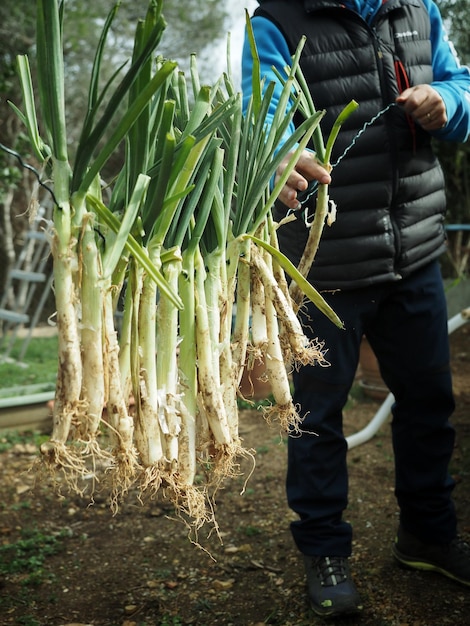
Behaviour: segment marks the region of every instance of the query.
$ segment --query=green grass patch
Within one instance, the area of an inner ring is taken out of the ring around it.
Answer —
[[[268,407],[274,404],[274,399],[272,395],[270,395],[266,398],[257,400],[251,399],[244,399],[240,397],[237,398],[237,403],[239,410],[260,410],[264,407]]]
[[[247,525],[245,526],[241,526],[238,528],[238,532],[239,532],[247,537],[253,537],[262,534],[262,529],[256,526],[252,525]]]
[[[51,337],[40,337],[32,339],[23,362],[16,361],[21,347],[19,341],[12,351],[11,358],[6,362],[0,362],[0,389],[14,387],[19,387],[44,384],[50,385],[55,383],[57,370],[58,358],[58,336]]]
[[[59,552],[61,548],[61,540],[66,536],[65,532],[56,534],[46,534],[36,529],[22,529],[20,538],[16,542],[0,546],[0,573],[7,577],[11,577],[18,578],[23,586],[32,586],[41,584],[46,578],[45,567],[46,558]]]
[[[45,441],[49,439],[49,435],[34,431],[22,431],[12,430],[0,433],[0,453],[6,452],[17,444],[23,445],[24,444],[33,444],[38,447]]]

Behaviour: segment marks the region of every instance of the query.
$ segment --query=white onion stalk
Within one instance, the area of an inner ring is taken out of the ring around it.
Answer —
[[[44,161],[50,156],[55,205],[53,218],[55,231],[52,243],[53,268],[59,344],[57,381],[53,414],[53,429],[51,439],[40,447],[49,468],[60,467],[66,473],[70,469],[72,476],[83,472],[83,460],[77,458],[76,450],[65,447],[72,428],[80,409],[80,395],[82,371],[77,311],[78,303],[75,279],[78,269],[76,236],[72,226],[74,210],[79,213],[79,206],[71,208],[70,199],[71,169],[68,160],[68,148],[66,136],[64,82],[64,65],[62,49],[62,28],[57,4],[38,0],[37,7],[37,75],[40,101],[43,106],[43,128],[48,138],[49,147],[45,145],[40,137],[35,111],[33,88],[27,60],[24,56],[22,63],[19,59],[20,74],[24,101],[26,106],[26,115],[20,115],[26,124],[33,148],[40,160]]]
[[[330,215],[329,204],[328,185],[320,184],[318,188],[314,220],[309,231],[309,236],[299,264],[298,270],[302,277],[307,277],[315,259],[325,223],[331,225],[335,218],[335,208]],[[331,171],[330,159],[333,147],[343,122],[357,109],[358,103],[353,100],[339,114],[332,127],[325,146],[319,126],[315,130],[313,138],[317,161],[327,170]],[[304,97],[302,108],[305,115],[309,116],[315,113],[315,107],[309,92],[305,93],[304,89],[306,85],[303,77],[299,73],[300,89]],[[297,312],[300,307],[303,299],[302,288],[293,280],[290,286],[290,294]]]
[[[111,502],[113,509],[117,509],[118,499],[127,492],[135,479],[138,466],[137,454],[133,443],[134,435],[134,422],[129,412],[128,397],[124,396],[121,381],[121,374],[119,364],[119,346],[117,334],[114,324],[114,313],[112,292],[110,282],[106,280],[104,299],[104,338],[103,342],[108,385],[106,407],[110,436],[113,443],[114,469],[112,476],[113,493]]]
[[[300,417],[293,403],[288,375],[281,345],[280,328],[278,321],[278,314],[276,310],[274,292],[270,287],[274,281],[272,275],[271,258],[268,254],[268,263],[264,261],[258,249],[252,243],[250,258],[251,268],[258,276],[263,285],[265,298],[265,307],[267,342],[264,354],[264,359],[267,377],[270,383],[276,406],[265,409],[265,414],[269,422],[275,414],[283,430],[297,432],[299,428]]]
[[[78,435],[81,439],[96,443],[96,438],[102,417],[105,400],[105,387],[103,353],[103,330],[102,326],[103,310],[103,296],[99,264],[100,259],[95,239],[92,214],[87,214],[84,220],[81,244],[81,258],[82,262],[81,281],[81,340],[83,373],[82,378],[82,392],[83,410],[81,422],[78,426]]]
[[[158,418],[158,407],[159,399],[157,387],[156,356],[156,317],[157,287],[154,281],[149,275],[144,275],[142,290],[139,304],[138,321],[138,356],[140,360],[139,375],[139,399],[136,405],[136,414],[135,435],[136,445],[146,472],[149,483],[154,482],[157,489],[161,478],[161,471],[164,459],[162,435]],[[157,264],[157,251],[152,251],[152,261]]]
[[[232,360],[233,364],[235,381],[239,386],[245,366],[249,333],[250,303],[250,245],[248,241],[244,241],[241,246],[237,267],[236,304],[236,313],[234,327],[232,337]]]
[[[212,347],[212,369],[215,384],[219,387],[224,383],[221,380],[219,367],[220,359],[220,339],[221,319],[220,321],[222,303],[221,296],[222,289],[220,276],[221,258],[221,252],[217,250],[204,256],[204,264],[206,272],[204,283],[204,288],[210,339],[210,343]]]
[[[56,161],[54,165],[54,175],[57,198],[64,198],[54,212],[54,220],[55,230],[52,242],[52,250],[54,273],[54,287],[57,315],[58,337],[58,369],[53,414],[53,426],[51,438],[39,447],[50,468],[55,466],[80,474],[83,470],[83,464],[74,451],[67,448],[66,443],[69,437],[72,425],[80,411],[80,397],[82,374],[77,308],[77,294],[74,276],[77,272],[76,243],[71,230],[71,207],[68,199],[69,168],[67,163]]]
[[[309,230],[309,235],[300,261],[297,269],[302,276],[306,278],[311,268],[317,252],[321,237],[328,213],[328,185],[321,183],[318,187],[314,220]],[[290,295],[296,311],[300,310],[304,295],[299,285],[294,280],[290,286]],[[324,167],[331,169],[328,163]]]
[[[226,271],[227,265],[226,261],[225,250],[223,250],[220,265],[221,280],[220,309],[220,333],[219,337],[220,353],[219,366],[222,385],[223,402],[226,409],[230,432],[233,439],[238,439],[239,426],[237,396],[238,382],[235,376],[231,347],[232,317],[232,310],[233,294],[229,291]]]
[[[250,310],[251,314],[250,337],[247,346],[247,353],[245,367],[245,371],[248,380],[251,386],[251,394],[247,395],[253,395],[253,382],[251,377],[256,361],[263,363],[268,341],[266,321],[265,302],[265,293],[263,284],[256,272],[250,271]]]
[[[272,392],[276,405],[268,409],[265,409],[266,416],[269,422],[274,414],[276,415],[280,423],[282,430],[297,432],[299,429],[300,417],[293,403],[287,371],[283,360],[283,356],[279,336],[279,328],[275,308],[271,299],[267,296],[265,300],[266,320],[268,339],[265,355],[265,364],[267,376],[272,388]]]
[[[181,429],[179,439],[179,448],[178,469],[181,483],[187,485],[193,485],[196,472],[196,430],[197,396],[196,339],[194,292],[194,258],[192,254],[183,254],[182,270],[179,277],[179,293],[184,304],[179,316],[180,343],[179,348],[179,401],[181,417]]]
[[[181,428],[181,419],[178,406],[178,363],[177,359],[178,345],[178,309],[167,297],[161,297],[158,302],[157,313],[156,358],[156,374],[157,394],[159,399],[158,406],[158,418],[163,438],[164,453],[168,474],[172,475],[177,471],[178,461],[178,438]],[[181,258],[176,258],[164,264],[163,273],[172,289],[177,293],[181,262]]]
[[[179,383],[178,408],[181,419],[181,428],[178,439],[178,491],[174,491],[176,510],[184,510],[193,521],[195,529],[210,518],[206,508],[206,490],[195,486],[194,481],[196,474],[198,444],[207,445],[209,434],[208,424],[202,433],[202,413],[198,411],[198,391],[196,361],[196,317],[194,297],[194,254],[190,251],[183,254],[182,270],[179,275],[179,293],[184,304],[183,308],[179,313],[179,326],[180,338],[178,363],[179,367]]]
[[[230,339],[231,331],[231,307],[228,302],[225,247],[220,246],[206,256],[204,260],[207,271],[205,282],[205,293],[212,349],[215,384],[220,387],[231,438],[236,443],[239,438],[239,427],[237,397],[237,385],[234,373]]]
[[[286,277],[286,275],[276,256],[272,256],[272,274],[276,284],[278,285],[288,302],[292,302],[289,292],[289,286]],[[277,238],[277,226],[274,222],[272,215],[268,215],[269,228],[268,226],[270,246],[281,255]],[[292,363],[292,353],[290,347],[287,342],[283,342],[281,346],[283,350],[284,360],[285,363]],[[282,320],[279,321],[282,336],[285,332],[282,327]]]
[[[131,287],[127,284],[124,296],[123,313],[119,336],[119,344],[120,348],[119,355],[119,361],[121,380],[121,386],[124,398],[130,399],[132,392],[132,385],[131,364],[132,360],[131,353],[131,346],[132,342],[131,338],[133,317],[135,313]]]
[[[232,474],[233,470],[234,458],[238,451],[238,442],[232,439],[225,407],[223,401],[220,385],[215,384],[219,374],[214,374],[212,363],[212,352],[214,348],[211,343],[210,338],[209,320],[207,312],[207,306],[204,289],[205,271],[203,260],[198,248],[195,253],[195,294],[196,344],[198,380],[201,406],[207,418],[214,441],[215,458],[214,463],[214,474],[218,477]]]
[[[284,293],[275,280],[271,270],[258,249],[253,243],[251,254],[251,262],[255,273],[263,285],[266,299],[273,303],[279,322],[281,346],[283,342],[290,346],[295,367],[301,365],[312,365],[324,361],[323,355],[317,343],[308,339],[305,334],[300,322],[293,309],[290,301],[285,297]]]
[[[250,281],[251,323],[251,345],[252,353],[250,356],[257,359],[261,358],[266,349],[266,345],[268,341],[266,324],[265,303],[265,292],[263,283],[258,272],[251,272]],[[251,262],[254,262],[253,257],[251,257]]]

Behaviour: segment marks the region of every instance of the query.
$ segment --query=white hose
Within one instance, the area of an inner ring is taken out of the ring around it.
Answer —
[[[375,435],[388,418],[394,402],[394,396],[390,392],[384,401],[366,427],[356,433],[351,435],[346,438],[348,450],[367,441]],[[448,334],[451,334],[470,320],[470,306],[448,320]]]

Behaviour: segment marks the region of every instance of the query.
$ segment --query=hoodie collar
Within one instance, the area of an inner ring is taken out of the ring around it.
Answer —
[[[308,12],[316,8],[323,6],[342,5],[354,11],[363,17],[366,21],[370,21],[377,13],[381,7],[388,0],[340,0],[336,1],[326,0],[304,0],[304,4],[305,8]]]

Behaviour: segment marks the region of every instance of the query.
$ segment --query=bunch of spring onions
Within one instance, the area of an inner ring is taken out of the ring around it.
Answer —
[[[237,458],[248,454],[239,435],[237,400],[243,369],[262,358],[273,390],[274,404],[267,410],[269,419],[279,419],[282,430],[301,430],[301,418],[292,402],[288,377],[289,368],[304,364],[325,364],[321,342],[308,342],[298,321],[284,272],[338,325],[342,324],[314,289],[279,251],[271,208],[290,171],[289,167],[272,190],[269,184],[280,162],[292,151],[291,168],[317,128],[323,114],[314,111],[278,151],[282,136],[301,102],[302,94],[291,96],[298,84],[298,52],[287,74],[278,114],[268,129],[265,119],[274,86],[266,86],[265,92],[255,63],[253,95],[247,114],[242,116],[241,97],[227,73],[211,86],[200,85],[194,57],[188,79],[173,62],[157,57],[156,50],[164,29],[161,0],[150,0],[146,16],[137,24],[133,55],[128,68],[100,89],[100,66],[107,35],[117,8],[108,16],[95,57],[82,132],[71,165],[65,120],[62,33],[63,6],[54,1],[38,0],[38,86],[43,137],[39,130],[27,57],[18,58],[25,111],[16,110],[26,126],[36,154],[50,170],[55,206],[51,232],[59,348],[59,363],[51,439],[41,446],[42,464],[78,491],[91,465],[98,481],[111,480],[111,503],[114,508],[133,485],[152,494],[160,490],[198,526],[212,516],[208,492],[238,471]],[[111,156],[124,147],[124,162],[105,195],[101,173]],[[293,105],[286,115],[288,99],[293,97]],[[120,301],[122,317],[115,316]]]

